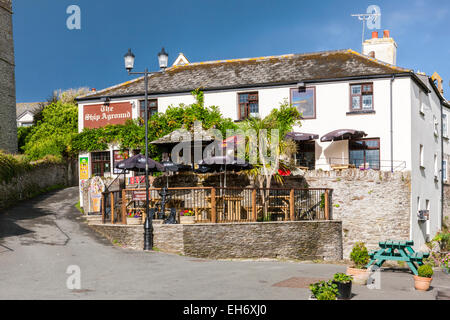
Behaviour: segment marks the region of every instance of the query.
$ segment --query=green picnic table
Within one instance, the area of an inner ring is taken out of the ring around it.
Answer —
[[[411,240],[405,241],[398,241],[388,240],[390,241],[379,242],[380,250],[371,251],[369,255],[371,259],[365,268],[369,268],[373,263],[379,267],[387,260],[398,261],[404,261],[412,271],[414,275],[418,275],[416,263],[419,266],[423,265],[423,259],[429,257],[429,253],[419,252],[415,252],[412,247],[415,243]]]

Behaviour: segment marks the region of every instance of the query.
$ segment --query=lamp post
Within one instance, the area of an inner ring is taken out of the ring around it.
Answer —
[[[148,76],[156,73],[160,73],[164,71],[167,67],[168,63],[168,56],[163,47],[161,51],[158,55],[158,59],[159,63],[160,71],[153,72],[149,72],[147,67],[144,72],[130,72],[134,67],[135,55],[131,52],[131,48],[124,56],[125,67],[129,75],[144,75],[145,91],[144,109],[145,135],[145,157],[146,161],[145,168],[145,174],[146,194],[145,209],[146,217],[144,225],[144,250],[148,251],[152,250],[153,246],[153,217],[149,213],[149,199],[148,158],[148,88]]]

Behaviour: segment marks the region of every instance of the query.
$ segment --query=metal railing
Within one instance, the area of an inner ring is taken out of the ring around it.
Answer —
[[[336,169],[355,168],[361,170],[391,170],[391,165],[394,172],[395,171],[402,171],[406,169],[406,161],[396,160],[393,161],[389,160],[376,160],[376,161],[360,159],[348,158],[331,158],[324,158],[318,159],[313,165],[309,162],[298,162],[296,165],[305,169],[311,170],[318,169],[323,169],[327,168],[332,169]]]
[[[231,188],[196,187],[184,188],[171,188],[167,189],[169,195],[165,199],[165,209],[162,213],[162,189],[150,188],[149,193],[149,203],[150,211],[155,212],[153,219],[166,219],[169,215],[171,209],[175,209],[177,222],[183,221],[185,215],[193,215],[195,223],[226,223],[249,222],[316,220],[332,220],[332,189],[272,188],[268,189],[256,188]],[[102,223],[116,223],[127,224],[128,218],[140,219],[139,223],[145,220],[145,189],[125,189],[119,192],[104,192],[102,200]]]

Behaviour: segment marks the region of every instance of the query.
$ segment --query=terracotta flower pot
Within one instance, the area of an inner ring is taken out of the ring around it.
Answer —
[[[415,289],[418,290],[422,291],[426,291],[429,289],[432,279],[432,278],[421,277],[419,276],[413,275],[414,279]]]
[[[347,267],[347,269],[346,274],[349,275],[353,276],[353,283],[361,285],[366,285],[369,275],[369,271],[366,269],[361,269],[357,268]]]

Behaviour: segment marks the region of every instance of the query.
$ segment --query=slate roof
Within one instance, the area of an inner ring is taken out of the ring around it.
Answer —
[[[34,115],[39,109],[41,103],[39,102],[34,102],[32,103],[17,103],[16,106],[16,117],[17,119],[21,117],[22,115],[28,111],[29,111]]]
[[[243,87],[255,87],[261,85],[274,85],[324,79],[344,78],[357,76],[380,75],[398,73],[412,73],[412,70],[402,68],[391,65],[358,53],[352,50],[339,50],[302,54],[292,54],[277,56],[192,63],[182,66],[174,66],[167,68],[165,72],[152,75],[149,80],[149,94],[156,94],[176,92],[188,92],[198,88],[205,90],[212,89],[221,89]],[[82,96],[78,100],[83,100],[107,96],[111,97],[118,96],[125,96],[140,95],[144,93],[144,84],[143,77]]]
[[[158,145],[171,144],[175,144],[181,141],[214,141],[214,136],[207,131],[201,128],[196,127],[192,130],[187,130],[183,128],[178,129],[154,141],[150,142],[150,144]],[[198,136],[200,140],[195,140]]]

